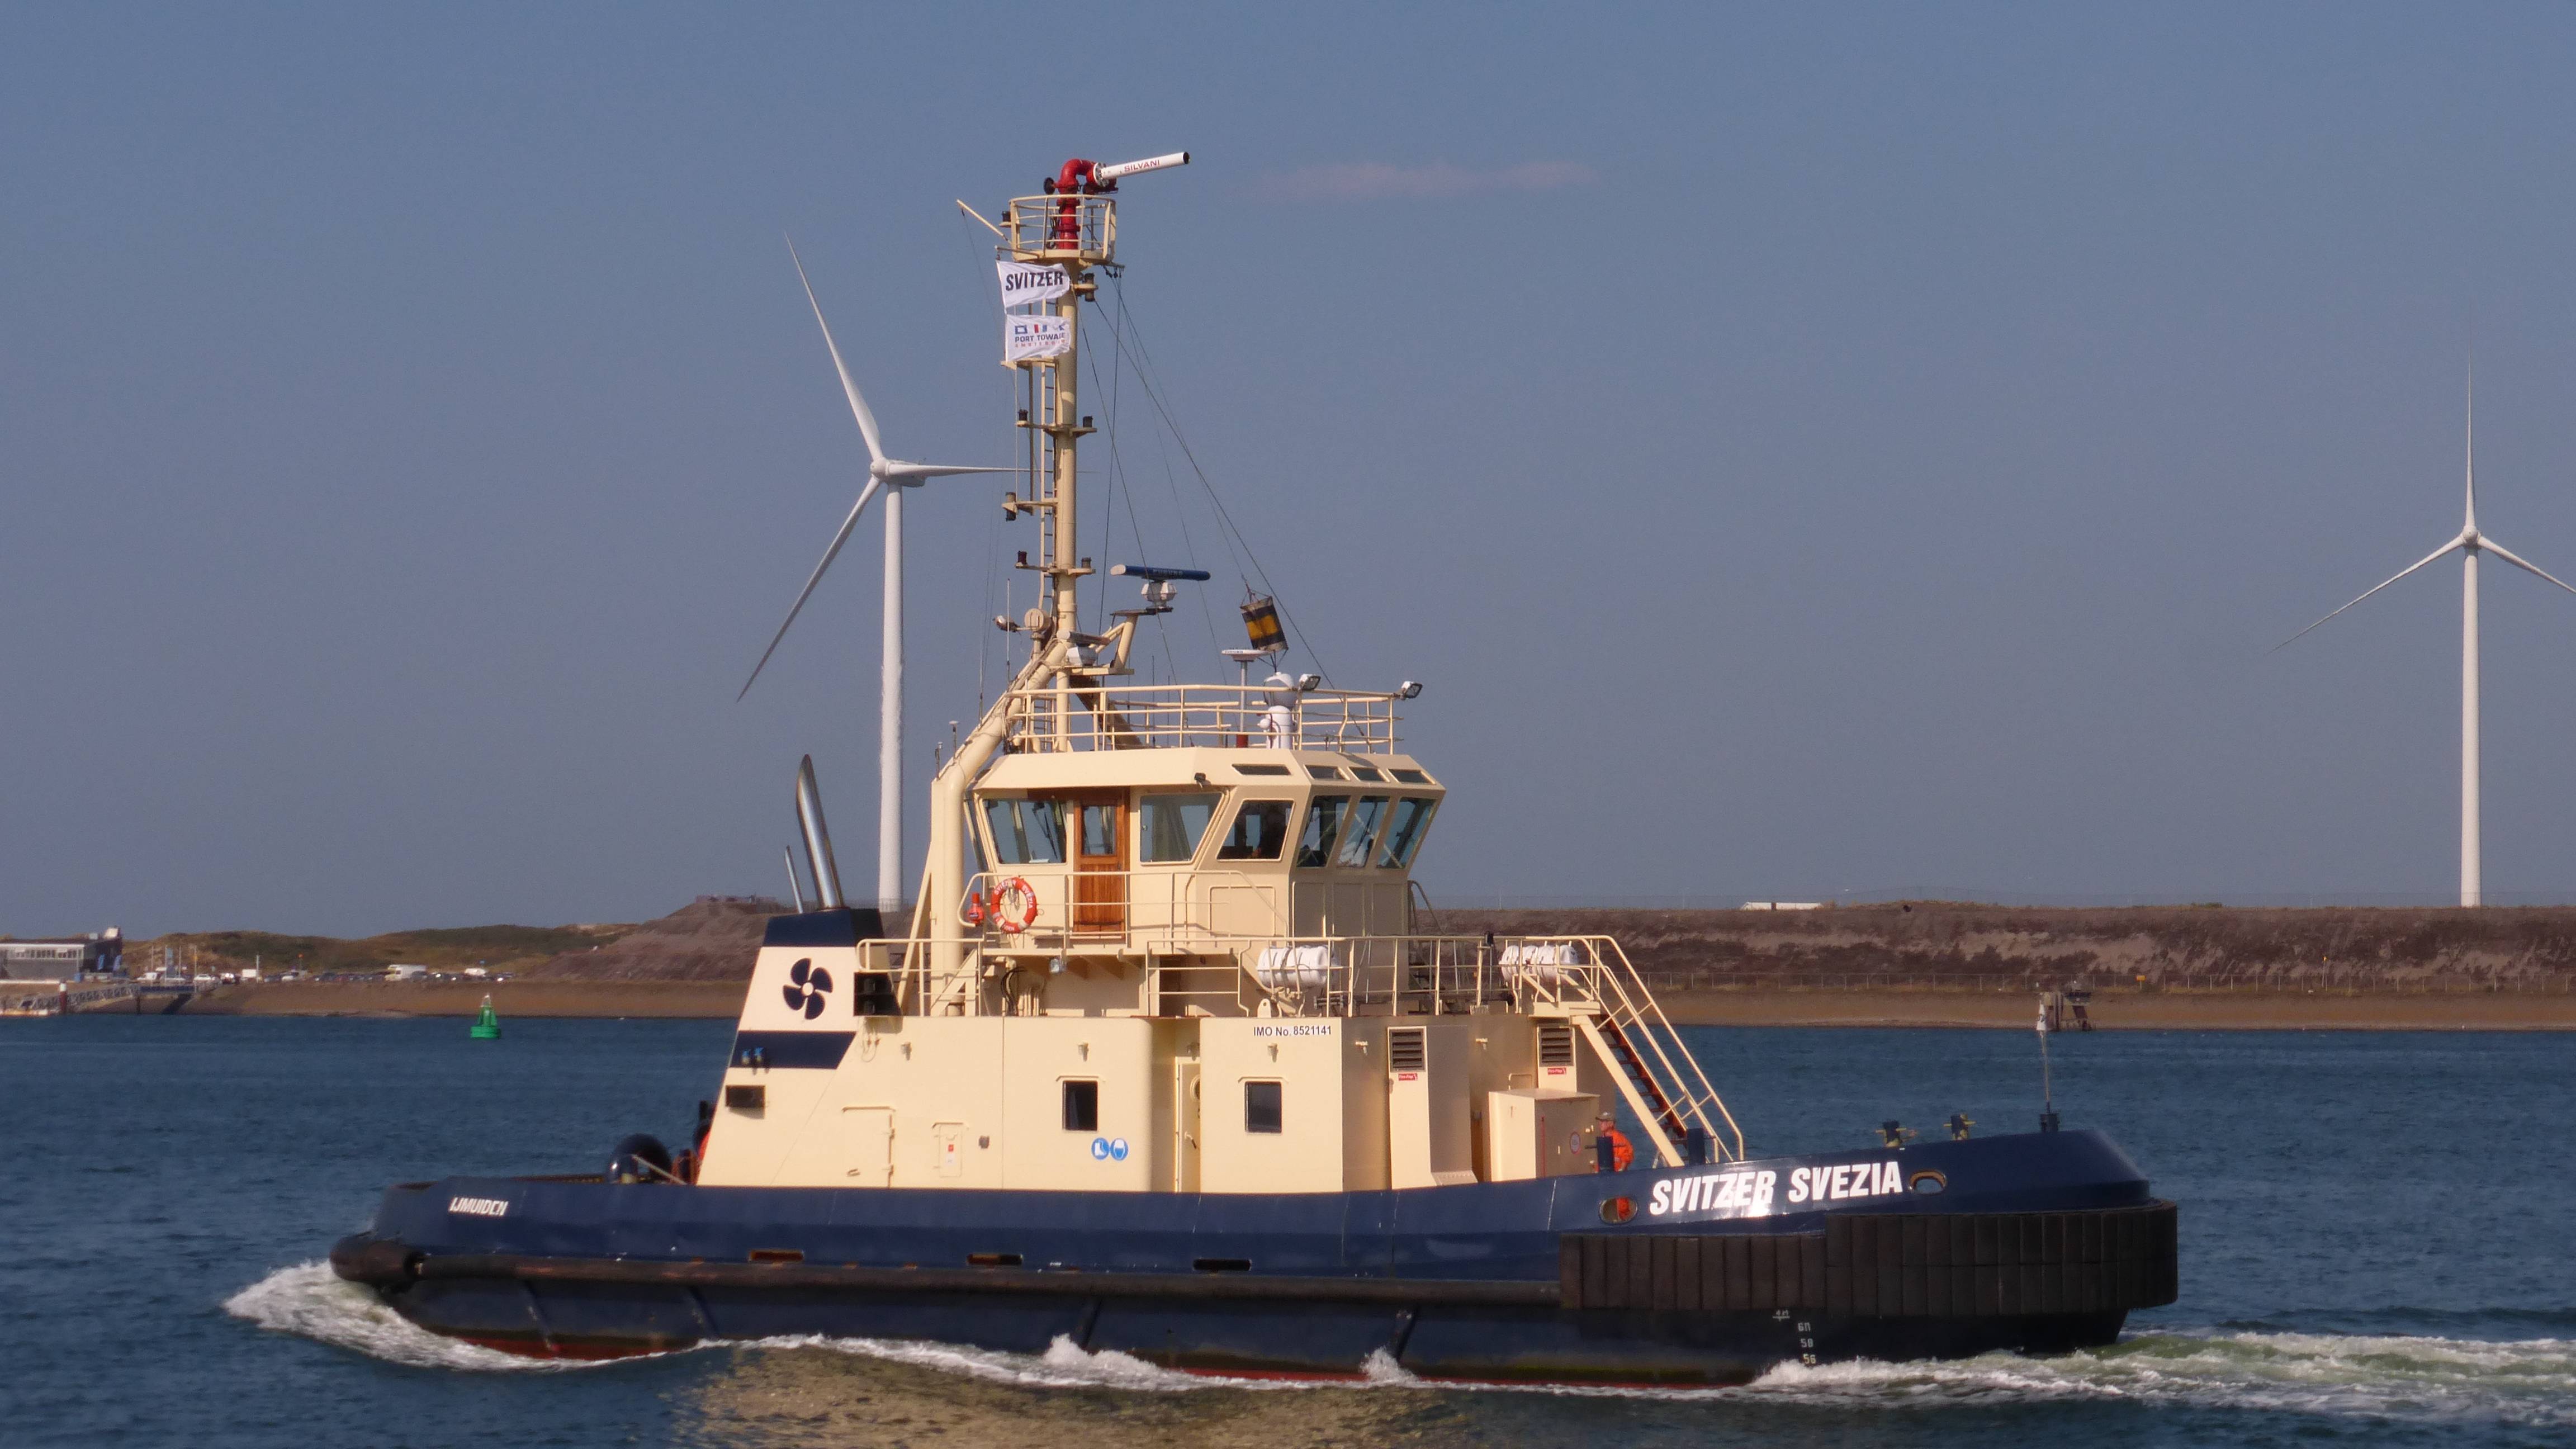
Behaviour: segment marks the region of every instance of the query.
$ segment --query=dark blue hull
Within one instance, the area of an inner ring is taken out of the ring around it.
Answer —
[[[2068,1132],[1738,1164],[1386,1192],[1278,1196],[642,1186],[582,1180],[456,1179],[389,1190],[371,1229],[334,1249],[334,1264],[423,1328],[540,1356],[613,1356],[729,1339],[810,1334],[933,1341],[1036,1354],[1058,1339],[1194,1371],[1353,1375],[1377,1353],[1424,1378],[1740,1383],[1781,1362],[1952,1357],[1999,1349],[2060,1351],[2114,1340],[2129,1309],[2173,1299],[2173,1216],[2122,1152],[2096,1133]],[[1835,1188],[1828,1201],[1785,1201],[1792,1173]],[[1746,1206],[1717,1191],[1719,1175],[1742,1178]],[[1748,1186],[1761,1170],[1776,1175],[1761,1201]]]

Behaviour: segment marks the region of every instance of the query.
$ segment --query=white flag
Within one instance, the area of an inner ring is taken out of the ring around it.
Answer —
[[[1005,308],[1051,301],[1064,295],[1069,288],[1069,279],[1062,268],[1050,265],[1030,265],[1004,260],[997,263],[1001,297]]]
[[[1004,362],[1057,357],[1069,351],[1072,344],[1070,319],[1044,314],[1005,314]]]

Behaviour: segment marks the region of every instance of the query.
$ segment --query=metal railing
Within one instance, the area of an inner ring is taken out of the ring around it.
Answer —
[[[1114,260],[1116,237],[1115,199],[1109,195],[1060,194],[1013,198],[1007,206],[1003,228],[1006,248],[1025,260],[1079,260],[1087,264]]]
[[[1499,1010],[1570,1018],[1592,1040],[1667,1166],[1684,1162],[1681,1139],[1695,1128],[1724,1155],[1743,1156],[1741,1130],[1707,1076],[1615,939],[1609,937],[1325,936],[1226,934],[1174,920],[1169,931],[1147,924],[1085,940],[1078,923],[1054,938],[992,928],[964,938],[957,969],[935,974],[928,942],[861,941],[861,970],[886,974],[904,1013],[930,1015],[984,1011],[987,986],[1001,988],[1000,1011],[1018,1010],[1008,973],[1029,968],[1028,957],[1050,953],[1140,955],[1147,971],[1145,1008],[1153,1015],[1185,1014],[1193,1003],[1209,1013],[1315,1017],[1433,1017]],[[1103,907],[1107,902],[1059,898],[1067,923],[1084,906]],[[1079,874],[1045,877],[1069,895]],[[976,878],[977,889],[990,892],[997,879],[990,873]],[[1007,889],[1001,908],[1018,915]]]
[[[1394,694],[1345,691],[1274,691],[1269,688],[1207,684],[1041,687],[1011,693],[1007,747],[1021,752],[1156,748],[1296,748],[1376,755],[1393,754],[1399,741]]]
[[[1093,948],[1115,943],[1132,950],[1172,954],[1222,952],[1288,929],[1280,900],[1286,886],[1233,869],[1128,870],[1086,871],[1052,864],[1026,874],[1009,866],[973,874],[955,911],[965,938],[987,948],[1006,951]],[[1215,922],[1220,915],[1237,921],[1238,929],[1222,931]]]
[[[2150,977],[2142,983],[2126,978],[2089,980],[2060,971],[2017,973],[1832,972],[1740,972],[1676,969],[1643,971],[1659,991],[1741,993],[1788,992],[1898,992],[1924,994],[2026,994],[2075,986],[2103,995],[2209,995],[2374,997],[2381,996],[2576,996],[2576,975],[2500,975],[2482,978],[2431,976],[2407,978],[2390,973],[2300,974],[2259,970],[2174,973]]]

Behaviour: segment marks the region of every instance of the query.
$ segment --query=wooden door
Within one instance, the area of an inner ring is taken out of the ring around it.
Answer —
[[[1079,932],[1124,933],[1127,923],[1127,881],[1125,844],[1128,833],[1128,810],[1124,792],[1073,796],[1067,802],[1075,852],[1074,929]]]

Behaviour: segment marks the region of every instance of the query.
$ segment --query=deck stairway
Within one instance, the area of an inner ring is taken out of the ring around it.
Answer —
[[[1590,968],[1564,977],[1555,1002],[1610,1072],[1614,1082],[1663,1166],[1681,1166],[1697,1158],[1720,1162],[1744,1157],[1741,1130],[1643,980],[1611,937],[1586,937],[1574,942]]]

